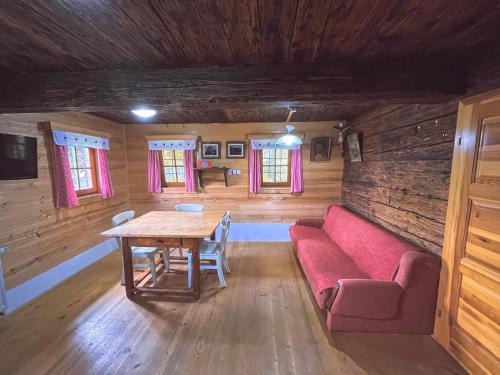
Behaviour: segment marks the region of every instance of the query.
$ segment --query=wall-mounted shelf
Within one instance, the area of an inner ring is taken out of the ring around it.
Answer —
[[[203,181],[203,175],[207,173],[205,172],[212,171],[217,172],[219,171],[223,173],[224,177],[225,186],[228,187],[228,181],[227,177],[229,168],[227,167],[212,167],[210,168],[195,168],[193,169],[197,172],[198,180],[200,188],[204,188]]]

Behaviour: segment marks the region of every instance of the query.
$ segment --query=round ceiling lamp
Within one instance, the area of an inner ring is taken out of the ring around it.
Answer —
[[[295,130],[295,126],[291,124],[286,124],[287,134],[279,138],[277,142],[278,145],[286,147],[296,147],[301,145],[302,144],[302,140],[294,134],[290,134]],[[292,116],[296,111],[296,109],[290,108],[288,116],[286,122],[289,122]]]
[[[139,108],[131,111],[133,114],[139,117],[144,118],[148,118],[152,117],[156,115],[157,111],[153,109],[143,108]]]

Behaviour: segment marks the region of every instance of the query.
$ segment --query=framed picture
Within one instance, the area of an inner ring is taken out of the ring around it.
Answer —
[[[237,159],[235,158],[241,159],[245,158],[245,142],[237,141],[227,141],[226,144],[226,157],[229,159]]]
[[[353,133],[347,137],[348,139],[348,144],[351,161],[352,162],[361,162],[362,160],[358,133]]]
[[[205,159],[220,159],[221,157],[221,143],[219,142],[202,142],[201,144],[202,158]]]
[[[317,138],[312,138],[311,142],[310,161],[319,162],[326,162],[330,160],[331,156],[331,137],[315,137]]]

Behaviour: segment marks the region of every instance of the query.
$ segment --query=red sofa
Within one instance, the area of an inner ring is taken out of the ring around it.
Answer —
[[[300,219],[290,229],[290,235],[295,247],[297,255],[320,309],[327,311],[327,326],[332,331],[394,333],[417,334],[432,334],[434,323],[440,268],[440,262],[438,258],[420,251],[417,247],[402,240],[393,234],[339,206],[333,205],[327,208],[324,219]]]

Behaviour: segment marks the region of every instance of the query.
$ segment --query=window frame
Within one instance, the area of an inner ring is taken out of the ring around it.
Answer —
[[[175,155],[175,150],[161,150],[160,156],[161,174],[161,179],[162,187],[166,188],[169,187],[184,187],[185,185],[185,181],[183,182],[168,182],[166,181],[165,170],[166,167],[172,167],[170,166],[166,166],[164,165],[164,161],[163,152],[166,151],[173,151],[174,159],[174,165],[176,173],[176,179],[178,180],[177,168],[181,166],[177,166],[177,161]],[[185,161],[183,156],[184,165],[182,166],[184,169],[184,173],[185,171]]]
[[[264,182],[263,179],[264,174],[263,153],[264,149],[260,149],[260,162],[261,174],[262,178],[261,185],[263,188],[284,187],[290,187],[291,185],[291,150],[288,149],[287,158],[288,161],[287,166],[287,182]],[[276,164],[274,164],[275,170],[274,175],[276,178]],[[270,149],[273,150],[277,150],[275,149]],[[276,158],[273,159],[276,160]]]
[[[75,189],[77,197],[89,196],[90,195],[98,194],[99,192],[98,178],[96,158],[96,151],[94,148],[77,146],[68,146],[68,158],[69,156],[69,148],[71,147],[75,149],[75,160],[77,167],[72,169],[70,163],[70,170],[77,170],[77,174],[79,169],[90,169],[91,173],[93,187],[88,189]],[[90,168],[78,168],[78,155],[75,148],[84,148],[89,150]]]

